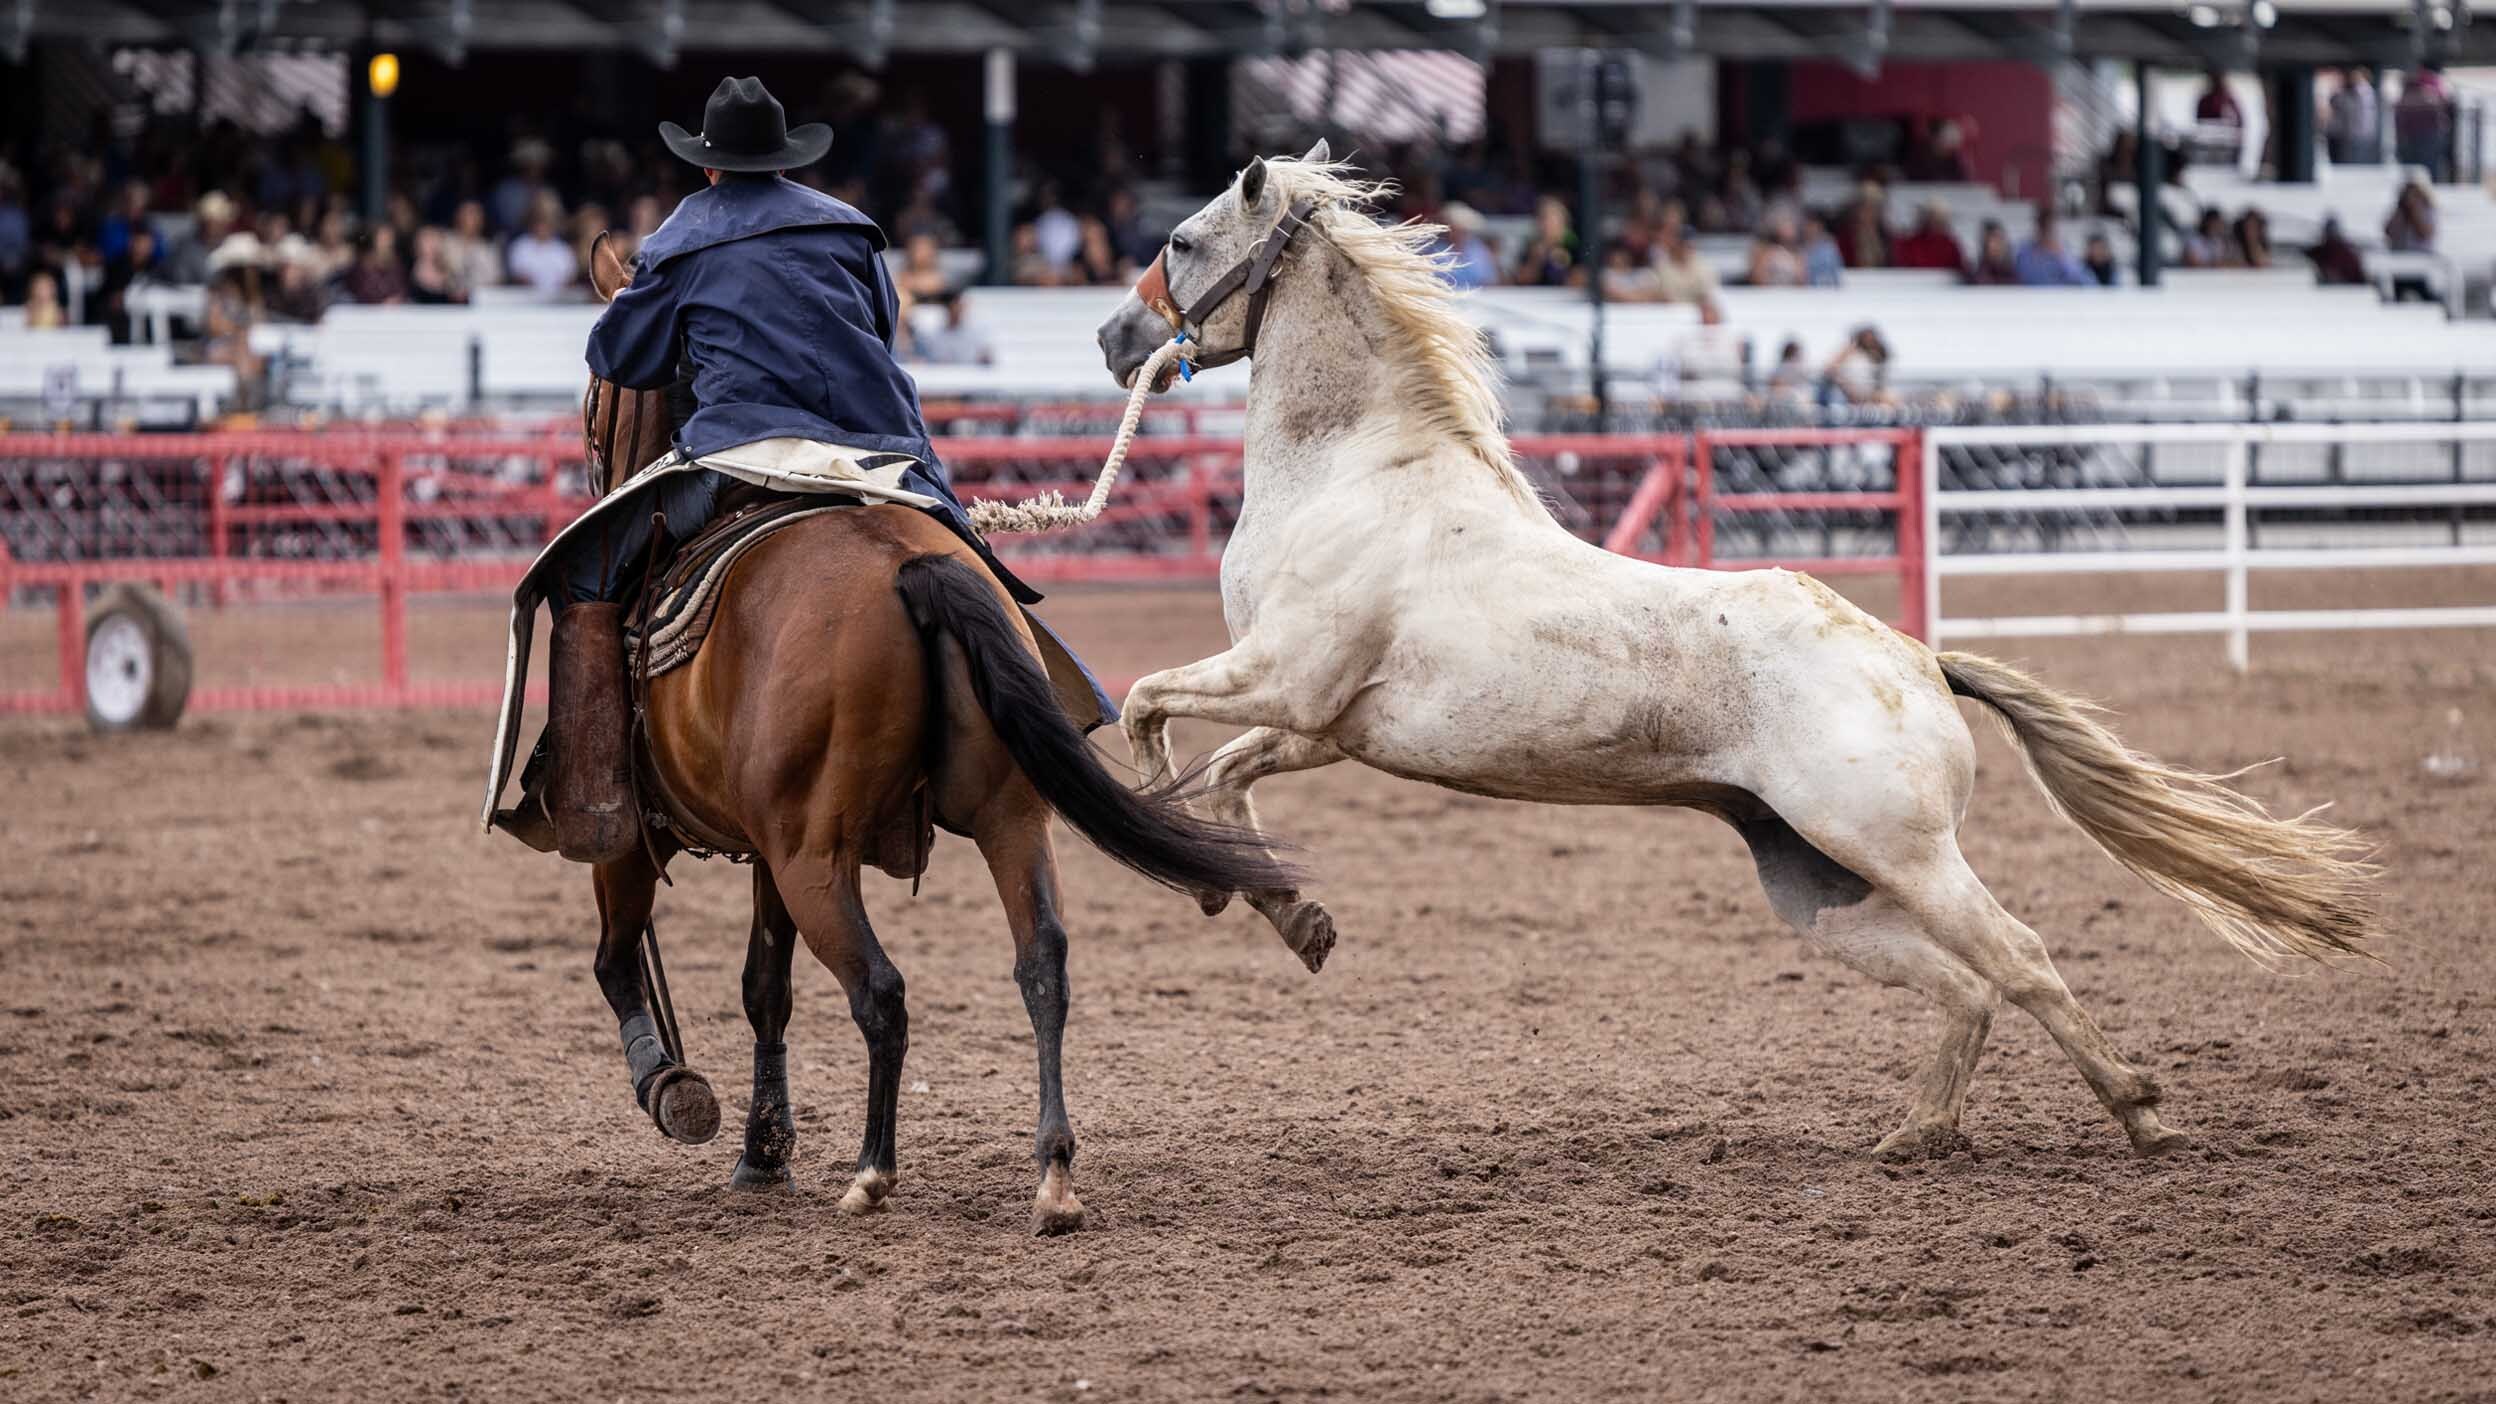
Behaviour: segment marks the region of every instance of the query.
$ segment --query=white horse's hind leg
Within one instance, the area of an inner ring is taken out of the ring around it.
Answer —
[[[1259,829],[1249,790],[1254,783],[1271,775],[1318,768],[1347,758],[1332,742],[1261,726],[1220,747],[1206,767],[1207,807],[1214,818],[1242,828]],[[1301,898],[1296,890],[1271,890],[1244,894],[1312,973],[1318,972],[1334,945],[1335,931],[1331,916],[1321,904]],[[1229,904],[1230,893],[1200,892],[1200,905],[1208,916],[1217,914]]]
[[[1905,1121],[1875,1147],[1874,1154],[1888,1160],[1945,1154],[1967,1143],[1959,1128],[1973,1071],[1999,1001],[1994,986],[1932,940],[1894,898],[1820,854],[1782,821],[1772,815],[1737,826],[1751,849],[1772,908],[1809,943],[1884,984],[1919,991],[1939,1004],[1945,1022],[1940,1044],[1918,1078]]]
[[[1934,939],[2044,1025],[2123,1128],[2137,1153],[2149,1157],[2188,1148],[2192,1138],[2165,1126],[2156,1109],[2162,1095],[2156,1083],[2125,1060],[2074,997],[2055,968],[2039,935],[2001,907],[1965,862],[1954,841],[1944,841],[1939,852],[1908,869],[1883,873],[1881,881]]]

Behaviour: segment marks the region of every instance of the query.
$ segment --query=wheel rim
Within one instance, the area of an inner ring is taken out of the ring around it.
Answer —
[[[86,688],[91,710],[107,724],[122,725],[135,721],[145,705],[153,682],[154,660],[147,635],[138,622],[127,615],[113,615],[100,622],[89,641],[86,671]]]

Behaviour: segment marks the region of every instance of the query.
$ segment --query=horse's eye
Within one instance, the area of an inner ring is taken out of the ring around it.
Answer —
[[[1174,233],[1169,240],[1169,247],[1173,253],[1184,255],[1192,250],[1192,242],[1184,236]]]

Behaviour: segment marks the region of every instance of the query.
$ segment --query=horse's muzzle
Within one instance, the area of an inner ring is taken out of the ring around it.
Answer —
[[[1106,367],[1120,388],[1131,388],[1134,375],[1148,357],[1171,337],[1171,331],[1167,322],[1130,293],[1098,329],[1097,340],[1102,350]]]

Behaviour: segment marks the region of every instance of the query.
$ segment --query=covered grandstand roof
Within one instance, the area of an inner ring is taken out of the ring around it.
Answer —
[[[1943,59],[2106,57],[2188,66],[2362,62],[2405,67],[2422,57],[2449,63],[2496,62],[2496,35],[2471,22],[2468,0],[2061,0],[1880,0],[1862,5],[1796,0],[1033,0],[15,0],[0,9],[0,52],[19,52],[30,38],[242,50],[295,45],[419,47],[454,59],[472,49],[631,49],[665,65],[687,51],[821,52],[879,65],[888,53],[977,52],[999,47],[1080,68],[1102,58],[1258,55],[1325,49],[1456,48],[1484,56],[1588,45],[1747,59],[1853,58]]]

